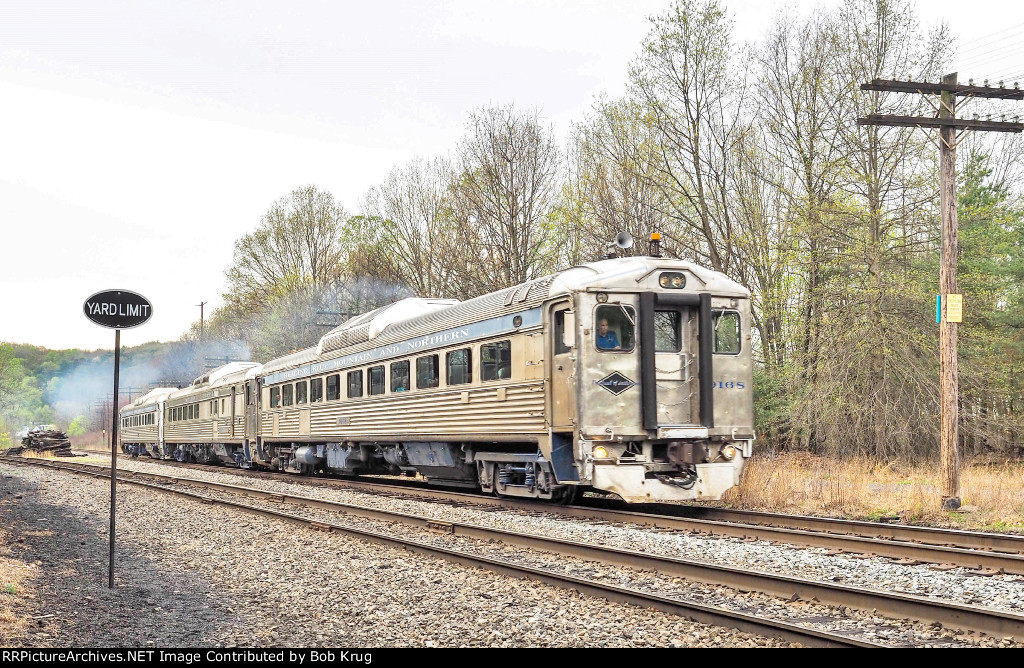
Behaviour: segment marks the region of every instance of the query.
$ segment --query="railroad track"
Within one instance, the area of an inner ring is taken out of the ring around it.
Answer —
[[[608,498],[586,498],[583,505],[565,506],[512,498],[501,498],[381,479],[369,480],[289,476],[287,480],[303,485],[324,485],[368,492],[424,498],[462,505],[487,505],[597,521],[629,523],[685,532],[696,532],[745,539],[765,540],[854,554],[892,558],[906,565],[916,562],[973,569],[981,574],[1007,573],[1024,575],[1024,536],[806,516],[798,516],[697,506],[683,506],[666,504],[629,506]],[[245,476],[253,475],[280,480],[280,474],[248,471],[225,467],[214,470]],[[211,466],[154,460],[154,463],[210,471]]]
[[[455,523],[417,515],[168,475],[125,471],[118,476],[127,483],[187,496],[206,503],[217,503],[306,525],[317,529],[340,532],[421,552],[519,577],[524,577],[615,600],[653,607],[701,621],[812,645],[840,646],[880,646],[852,637],[794,624],[609,585],[430,545],[424,542],[296,516],[276,510],[260,509],[187,491],[181,487],[195,486],[229,495],[254,497],[277,504],[290,504],[402,524],[463,537],[493,541],[618,566],[643,569],[713,585],[795,599],[815,600],[823,604],[869,610],[879,615],[901,620],[908,619],[1002,637],[1024,638],[1024,616],[1005,611],[969,606],[925,597],[853,587],[602,546],[463,523]],[[41,466],[108,478],[110,468],[76,463],[22,460],[17,464]]]

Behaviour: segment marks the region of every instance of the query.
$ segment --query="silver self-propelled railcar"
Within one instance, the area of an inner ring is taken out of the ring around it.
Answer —
[[[684,261],[650,257],[601,260],[470,300],[406,299],[350,320],[325,335],[316,346],[260,365],[236,362],[212,371],[183,390],[158,389],[122,410],[122,446],[156,456],[302,472],[420,474],[433,483],[472,487],[504,495],[567,500],[586,487],[616,493],[628,501],[716,499],[737,483],[753,442],[749,291],[721,274]]]
[[[630,501],[716,499],[736,483],[753,442],[749,291],[725,276],[684,261],[639,256],[595,262],[466,301],[407,299],[352,319],[324,336],[317,346],[267,363],[258,377],[258,429],[247,450],[254,465],[296,471],[324,470],[343,474],[416,472],[439,484],[472,486],[504,495],[566,499],[584,486],[615,493]]]

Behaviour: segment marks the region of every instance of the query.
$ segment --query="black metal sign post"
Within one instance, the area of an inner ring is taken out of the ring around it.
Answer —
[[[113,400],[111,435],[111,485],[109,539],[109,564],[108,587],[113,589],[114,583],[116,508],[117,455],[120,418],[118,408],[120,352],[120,329],[138,326],[149,320],[152,315],[152,304],[144,297],[128,290],[109,290],[97,293],[88,298],[84,304],[84,312],[91,321],[102,326],[115,329]]]
[[[115,329],[113,397],[112,412],[111,444],[110,507],[109,525],[109,563],[108,588],[114,588],[115,523],[116,513],[116,496],[118,433],[120,418],[118,410],[118,399],[120,352],[120,329]]]

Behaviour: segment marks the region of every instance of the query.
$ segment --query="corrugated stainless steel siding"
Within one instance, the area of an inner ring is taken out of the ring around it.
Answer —
[[[310,407],[310,434],[299,433],[299,410],[295,407],[262,412],[261,419],[265,435],[269,436],[274,412],[281,414],[278,437],[319,438],[326,440],[341,440],[350,435],[386,437],[399,434],[464,434],[485,437],[489,434],[539,434],[546,433],[544,385],[542,380],[462,389],[448,388],[435,392],[412,392],[406,396],[388,395],[381,398],[343,401],[314,404]],[[498,399],[499,389],[505,389],[505,400]],[[463,403],[462,394],[468,391],[469,403]],[[348,423],[339,425],[339,418]]]

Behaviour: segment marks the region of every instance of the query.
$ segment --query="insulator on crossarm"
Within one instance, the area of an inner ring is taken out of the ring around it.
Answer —
[[[969,86],[973,86],[974,85],[973,80],[974,79],[969,79],[968,84]]]
[[[989,86],[989,82],[986,78],[986,80],[984,80],[984,86],[987,87]]]

